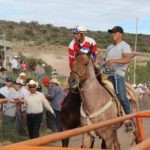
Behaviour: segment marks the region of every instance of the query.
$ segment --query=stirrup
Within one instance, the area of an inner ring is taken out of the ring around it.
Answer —
[[[127,122],[125,123],[126,131],[129,132],[134,132],[135,131],[135,127],[132,121]]]

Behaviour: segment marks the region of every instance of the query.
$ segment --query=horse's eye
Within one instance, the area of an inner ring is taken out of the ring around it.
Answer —
[[[89,65],[87,64],[89,63],[85,63],[85,66]]]

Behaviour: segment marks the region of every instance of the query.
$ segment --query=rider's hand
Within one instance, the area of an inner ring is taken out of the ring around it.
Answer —
[[[95,68],[98,70],[100,70],[100,64],[96,63],[98,64],[94,64]]]
[[[107,62],[106,60],[105,66],[109,67],[114,63],[113,60],[108,60]]]

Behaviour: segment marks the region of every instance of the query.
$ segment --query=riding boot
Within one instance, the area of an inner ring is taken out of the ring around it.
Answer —
[[[126,131],[129,132],[134,132],[135,131],[135,127],[133,121],[131,120],[126,120],[125,123]]]

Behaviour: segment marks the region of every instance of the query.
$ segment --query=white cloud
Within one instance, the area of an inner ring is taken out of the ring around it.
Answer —
[[[150,33],[148,30],[148,26],[150,26],[150,10],[149,12],[150,1],[132,0],[104,0],[106,1],[100,0],[74,0],[76,1],[68,0],[12,0],[6,0],[0,2],[0,10],[1,8],[0,18],[4,20],[10,20],[19,21],[23,20],[26,21],[30,21],[34,20],[43,23],[50,23],[59,26],[73,27],[74,25],[79,23],[84,24],[88,28],[92,30],[105,30],[105,31],[115,25],[120,25],[124,27],[126,32],[134,32],[135,28],[135,22],[137,15],[139,18],[139,32]]]

